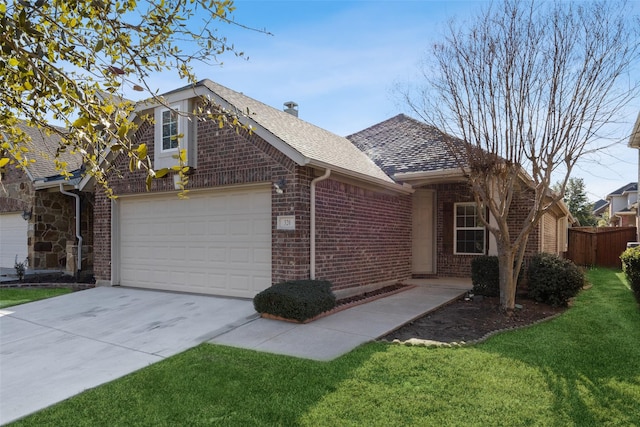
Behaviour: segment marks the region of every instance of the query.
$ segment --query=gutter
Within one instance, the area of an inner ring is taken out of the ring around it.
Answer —
[[[331,169],[326,168],[324,175],[317,177],[311,181],[310,188],[310,253],[310,279],[315,281],[316,275],[316,211],[316,184],[330,177]]]
[[[78,241],[77,259],[76,272],[76,278],[78,278],[82,263],[82,247],[83,239],[81,235],[80,206],[80,198],[78,194],[73,193],[65,191],[63,187],[63,183],[59,183],[59,189],[60,193],[69,196],[74,197],[76,201],[76,216],[75,220],[76,226],[76,237]]]

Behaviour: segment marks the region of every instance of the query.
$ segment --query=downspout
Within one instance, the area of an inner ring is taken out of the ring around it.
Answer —
[[[65,195],[73,197],[76,199],[76,214],[75,219],[76,227],[76,237],[78,241],[76,275],[76,279],[79,277],[79,273],[81,269],[82,255],[82,247],[83,239],[81,235],[80,207],[80,198],[78,194],[73,193],[65,191],[63,187],[63,183],[60,183],[60,192]]]
[[[331,169],[326,169],[324,175],[323,175],[312,180],[310,186],[310,261],[310,279],[315,281],[316,259],[316,190],[316,184],[328,178],[331,173]]]

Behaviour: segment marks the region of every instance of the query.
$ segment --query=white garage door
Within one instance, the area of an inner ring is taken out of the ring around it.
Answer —
[[[23,262],[26,258],[28,254],[27,243],[27,232],[28,222],[23,219],[20,213],[16,213],[4,214],[0,213],[0,267],[14,268],[16,257],[19,262]]]
[[[257,293],[271,285],[271,195],[270,188],[227,191],[205,192],[190,192],[187,200],[179,200],[176,195],[148,196],[120,199],[119,215],[120,231],[120,285],[127,286],[251,298]]]

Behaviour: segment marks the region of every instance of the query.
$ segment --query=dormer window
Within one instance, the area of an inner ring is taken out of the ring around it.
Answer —
[[[178,148],[179,144],[178,135],[180,134],[179,117],[179,106],[175,106],[170,109],[164,109],[161,113],[162,121],[161,125],[162,129],[162,151],[174,150]]]
[[[176,157],[179,149],[186,149],[187,165],[193,168],[197,167],[196,151],[197,147],[197,121],[193,119],[189,113],[193,108],[193,103],[188,100],[183,100],[178,102],[173,102],[167,106],[157,106],[154,112],[155,124],[155,136],[154,165],[154,169],[169,168],[177,165],[178,161]]]

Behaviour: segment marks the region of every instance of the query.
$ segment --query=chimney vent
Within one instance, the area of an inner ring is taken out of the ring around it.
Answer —
[[[292,101],[290,101],[284,103],[284,111],[296,117],[298,117],[298,104]]]

